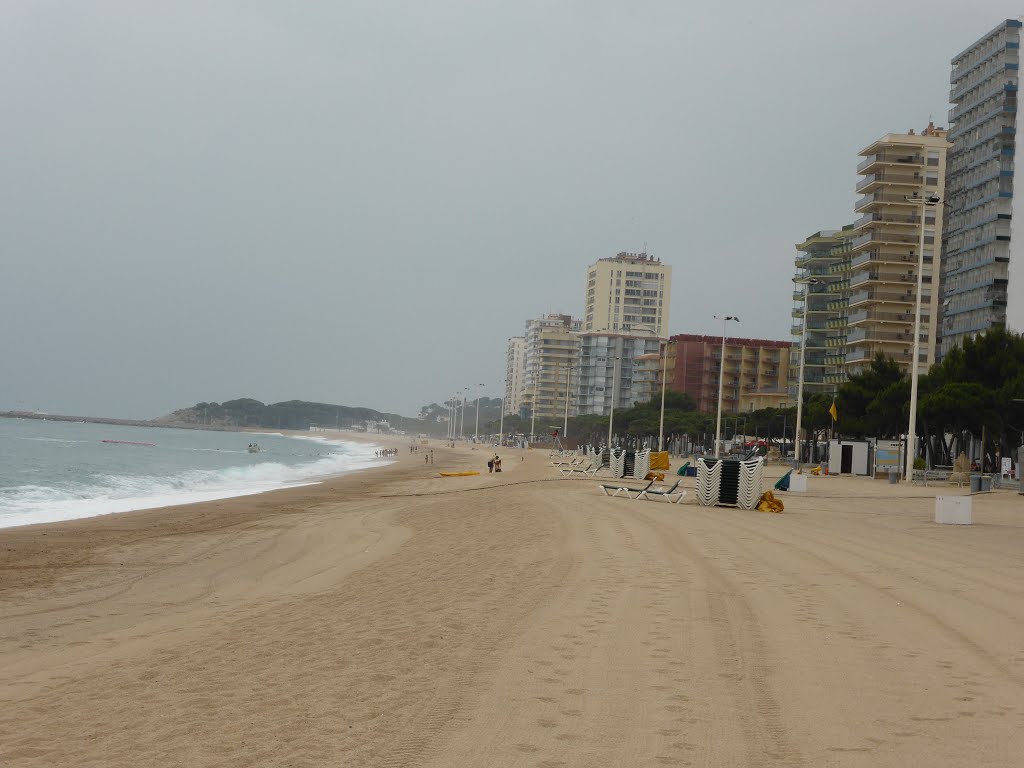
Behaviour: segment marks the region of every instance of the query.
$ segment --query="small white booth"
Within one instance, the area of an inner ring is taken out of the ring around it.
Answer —
[[[830,441],[829,446],[829,474],[860,475],[870,475],[870,442],[863,440],[850,440],[839,439]]]

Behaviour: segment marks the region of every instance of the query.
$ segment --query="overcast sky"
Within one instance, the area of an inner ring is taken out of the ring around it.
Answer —
[[[579,0],[347,2],[1,0],[0,13],[0,407],[147,419],[205,399],[317,400],[409,414],[466,386],[501,395],[507,337],[521,334],[525,320],[551,311],[581,315],[586,266],[597,259],[643,248],[673,266],[672,333],[720,333],[714,313],[739,314],[743,336],[789,340],[794,245],[808,234],[852,222],[857,152],[883,133],[946,123],[951,57],[1022,7],[1008,2],[801,1],[666,2]]]

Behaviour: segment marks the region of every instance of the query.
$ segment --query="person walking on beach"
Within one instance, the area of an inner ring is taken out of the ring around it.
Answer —
[[[492,473],[494,470],[494,459],[490,459],[487,464],[489,473]]]
[[[500,457],[496,454],[493,460],[494,466],[494,472],[501,472],[501,462]]]

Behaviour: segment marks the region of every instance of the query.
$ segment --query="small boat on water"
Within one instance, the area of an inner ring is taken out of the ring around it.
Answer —
[[[251,443],[248,447],[248,453],[258,453],[262,451],[262,448],[256,443]]]
[[[151,447],[155,446],[157,444],[152,443],[106,439],[102,439],[101,443],[127,445]]]

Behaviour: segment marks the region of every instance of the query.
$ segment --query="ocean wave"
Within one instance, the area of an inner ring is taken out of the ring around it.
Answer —
[[[74,519],[254,494],[287,487],[316,483],[328,477],[391,463],[366,454],[364,445],[358,455],[341,450],[302,464],[287,464],[264,460],[253,464],[212,470],[194,469],[167,476],[116,474],[96,475],[90,483],[47,486],[26,484],[0,489],[0,528]]]

